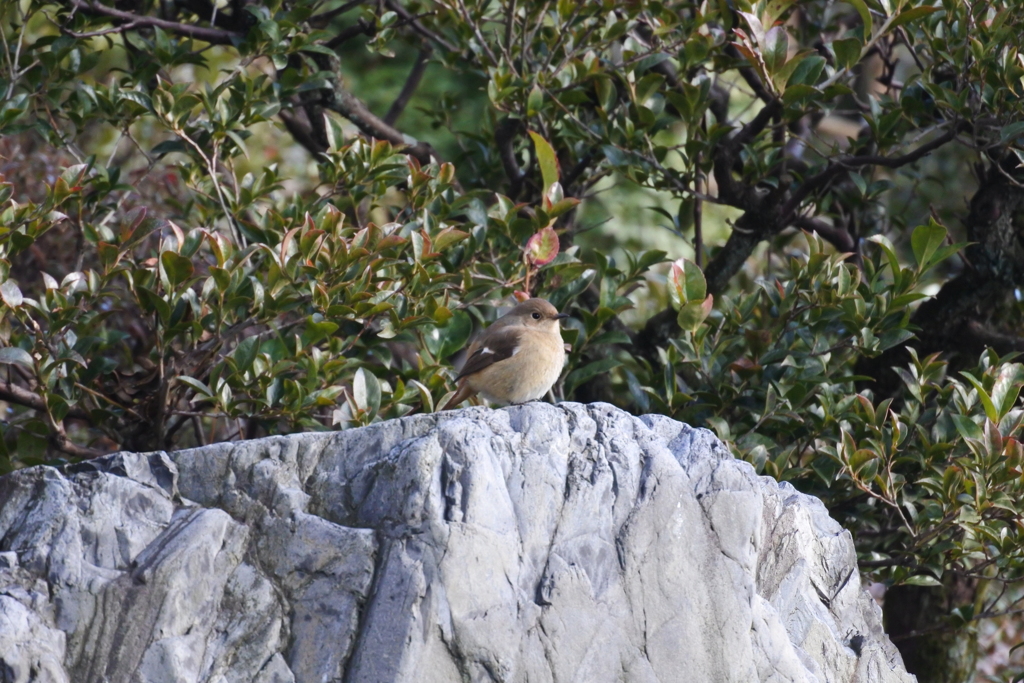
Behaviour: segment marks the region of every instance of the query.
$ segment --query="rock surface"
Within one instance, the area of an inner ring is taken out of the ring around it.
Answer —
[[[497,410],[478,408],[412,417],[344,432],[293,435],[170,453],[118,454],[61,470],[39,466],[0,478],[0,682],[182,682],[572,681],[913,682],[881,628],[880,612],[861,586],[851,539],[816,500],[756,474],[748,464],[734,460],[712,434],[659,416],[633,417],[607,405],[533,404]]]

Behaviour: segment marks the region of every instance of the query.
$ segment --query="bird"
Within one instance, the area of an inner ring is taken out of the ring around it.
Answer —
[[[456,378],[458,389],[442,410],[447,410],[478,394],[494,404],[517,404],[539,399],[547,393],[561,374],[565,361],[565,347],[560,332],[559,321],[568,317],[543,298],[531,298],[520,303],[486,329],[467,349],[467,361]]]

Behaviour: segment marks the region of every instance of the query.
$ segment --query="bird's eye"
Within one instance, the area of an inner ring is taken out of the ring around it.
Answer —
[[[538,320],[541,318],[541,314],[538,312],[533,312],[532,314],[532,318],[536,320]]]

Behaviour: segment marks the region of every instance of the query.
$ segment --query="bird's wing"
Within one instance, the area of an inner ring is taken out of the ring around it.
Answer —
[[[521,331],[511,327],[492,331],[493,325],[484,337],[478,342],[479,346],[468,358],[456,379],[458,380],[481,371],[494,364],[512,357],[518,351]]]

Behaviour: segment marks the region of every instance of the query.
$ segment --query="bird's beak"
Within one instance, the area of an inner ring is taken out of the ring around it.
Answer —
[[[569,314],[563,313],[559,313],[553,318],[558,319],[565,319],[570,317]]]

